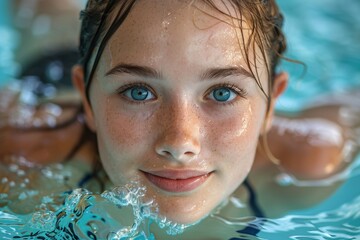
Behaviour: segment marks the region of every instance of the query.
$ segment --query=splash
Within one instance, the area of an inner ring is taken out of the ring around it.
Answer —
[[[51,197],[43,198],[43,201],[36,212],[30,215],[29,221],[20,228],[14,239],[30,239],[37,238],[50,239],[54,238],[59,239],[107,239],[111,240],[130,239],[146,239],[151,240],[156,238],[150,230],[150,225],[155,223],[169,235],[181,234],[186,227],[185,225],[174,223],[158,215],[158,209],[154,201],[144,201],[146,189],[135,182],[133,182],[121,187],[116,187],[101,194],[95,194],[85,189],[76,189],[66,196],[62,196],[65,204],[56,211],[49,210],[54,206],[49,205],[55,201]]]
[[[46,167],[37,165],[20,156],[6,156],[1,159],[0,168],[2,172],[0,188],[1,192],[0,197],[0,237],[5,230],[7,236],[17,236],[17,239],[32,239],[38,237],[46,239],[53,239],[54,235],[58,239],[155,239],[150,230],[150,225],[155,224],[170,236],[182,233],[186,226],[174,223],[159,215],[157,205],[151,200],[145,200],[146,189],[135,181],[121,187],[115,187],[100,194],[96,187],[89,190],[80,188],[73,190],[81,178],[87,170],[80,171],[79,166],[70,162],[63,164],[52,164]]]

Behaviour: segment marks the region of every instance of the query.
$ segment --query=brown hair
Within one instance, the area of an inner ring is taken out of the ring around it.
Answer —
[[[261,90],[268,99],[268,106],[270,106],[271,100],[270,95],[276,67],[286,48],[286,41],[281,29],[282,28],[283,18],[275,1],[276,0],[221,0],[222,3],[229,2],[239,15],[239,18],[234,20],[238,20],[241,32],[244,21],[250,28],[249,40],[246,43],[244,39],[241,35],[239,41],[244,45],[244,49],[243,53],[247,64],[253,76]],[[85,9],[81,13],[82,25],[80,35],[80,63],[84,66],[85,80],[88,95],[89,86],[99,60],[108,40],[124,21],[134,5],[136,4],[137,0],[89,0]],[[256,61],[252,61],[250,56],[258,56],[255,53],[256,48],[260,50],[260,53],[266,64],[269,86],[269,93],[266,93],[261,84],[259,78],[259,74],[257,70]],[[231,17],[229,13],[222,12],[212,0],[203,0],[204,3],[216,10],[226,15]],[[120,9],[116,15],[112,12],[120,3]],[[111,23],[109,19],[114,19]],[[92,66],[89,65],[91,60]],[[93,55],[96,58],[92,59]]]

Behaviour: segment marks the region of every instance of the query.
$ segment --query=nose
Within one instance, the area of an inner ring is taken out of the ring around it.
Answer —
[[[196,106],[190,106],[186,104],[177,104],[177,106],[169,106],[166,111],[160,114],[161,130],[155,145],[155,150],[157,154],[170,160],[178,162],[185,162],[194,159],[200,152],[201,145],[200,144],[200,122]]]

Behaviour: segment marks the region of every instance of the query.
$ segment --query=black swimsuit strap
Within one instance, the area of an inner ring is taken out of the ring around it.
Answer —
[[[257,218],[260,218],[260,222],[266,222],[265,215],[258,204],[256,194],[253,188],[248,179],[246,179],[243,183],[246,188],[247,188],[249,195],[249,206],[253,213]],[[257,236],[257,235],[260,231],[261,230],[257,227],[252,227],[250,224],[243,229],[236,232],[240,233],[253,236]],[[230,239],[231,240],[245,240],[242,238],[235,237]]]
[[[254,215],[255,216],[261,218],[265,218],[265,215],[258,204],[257,199],[256,193],[255,192],[248,179],[246,179],[243,184],[247,188],[249,195],[249,205]]]

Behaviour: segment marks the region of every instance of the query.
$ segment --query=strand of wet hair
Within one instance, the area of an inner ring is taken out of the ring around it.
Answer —
[[[90,74],[86,80],[86,96],[89,101],[89,94],[90,82],[94,74],[102,53],[108,41],[114,33],[121,25],[127,17],[135,4],[136,0],[132,0],[128,5],[124,4],[122,5],[115,18],[115,19],[106,33],[104,37],[101,42],[98,50],[93,64],[91,70]],[[112,8],[112,4],[110,4],[115,2],[109,2],[109,4],[104,13],[102,20],[102,25],[105,24],[105,19],[109,13],[110,9]],[[94,36],[92,48],[93,49],[98,36],[95,39],[95,36]],[[101,31],[99,26],[98,30],[97,31],[97,35],[99,35]],[[88,61],[89,60],[89,56],[88,55],[87,60]],[[88,51],[91,52],[93,51]]]

